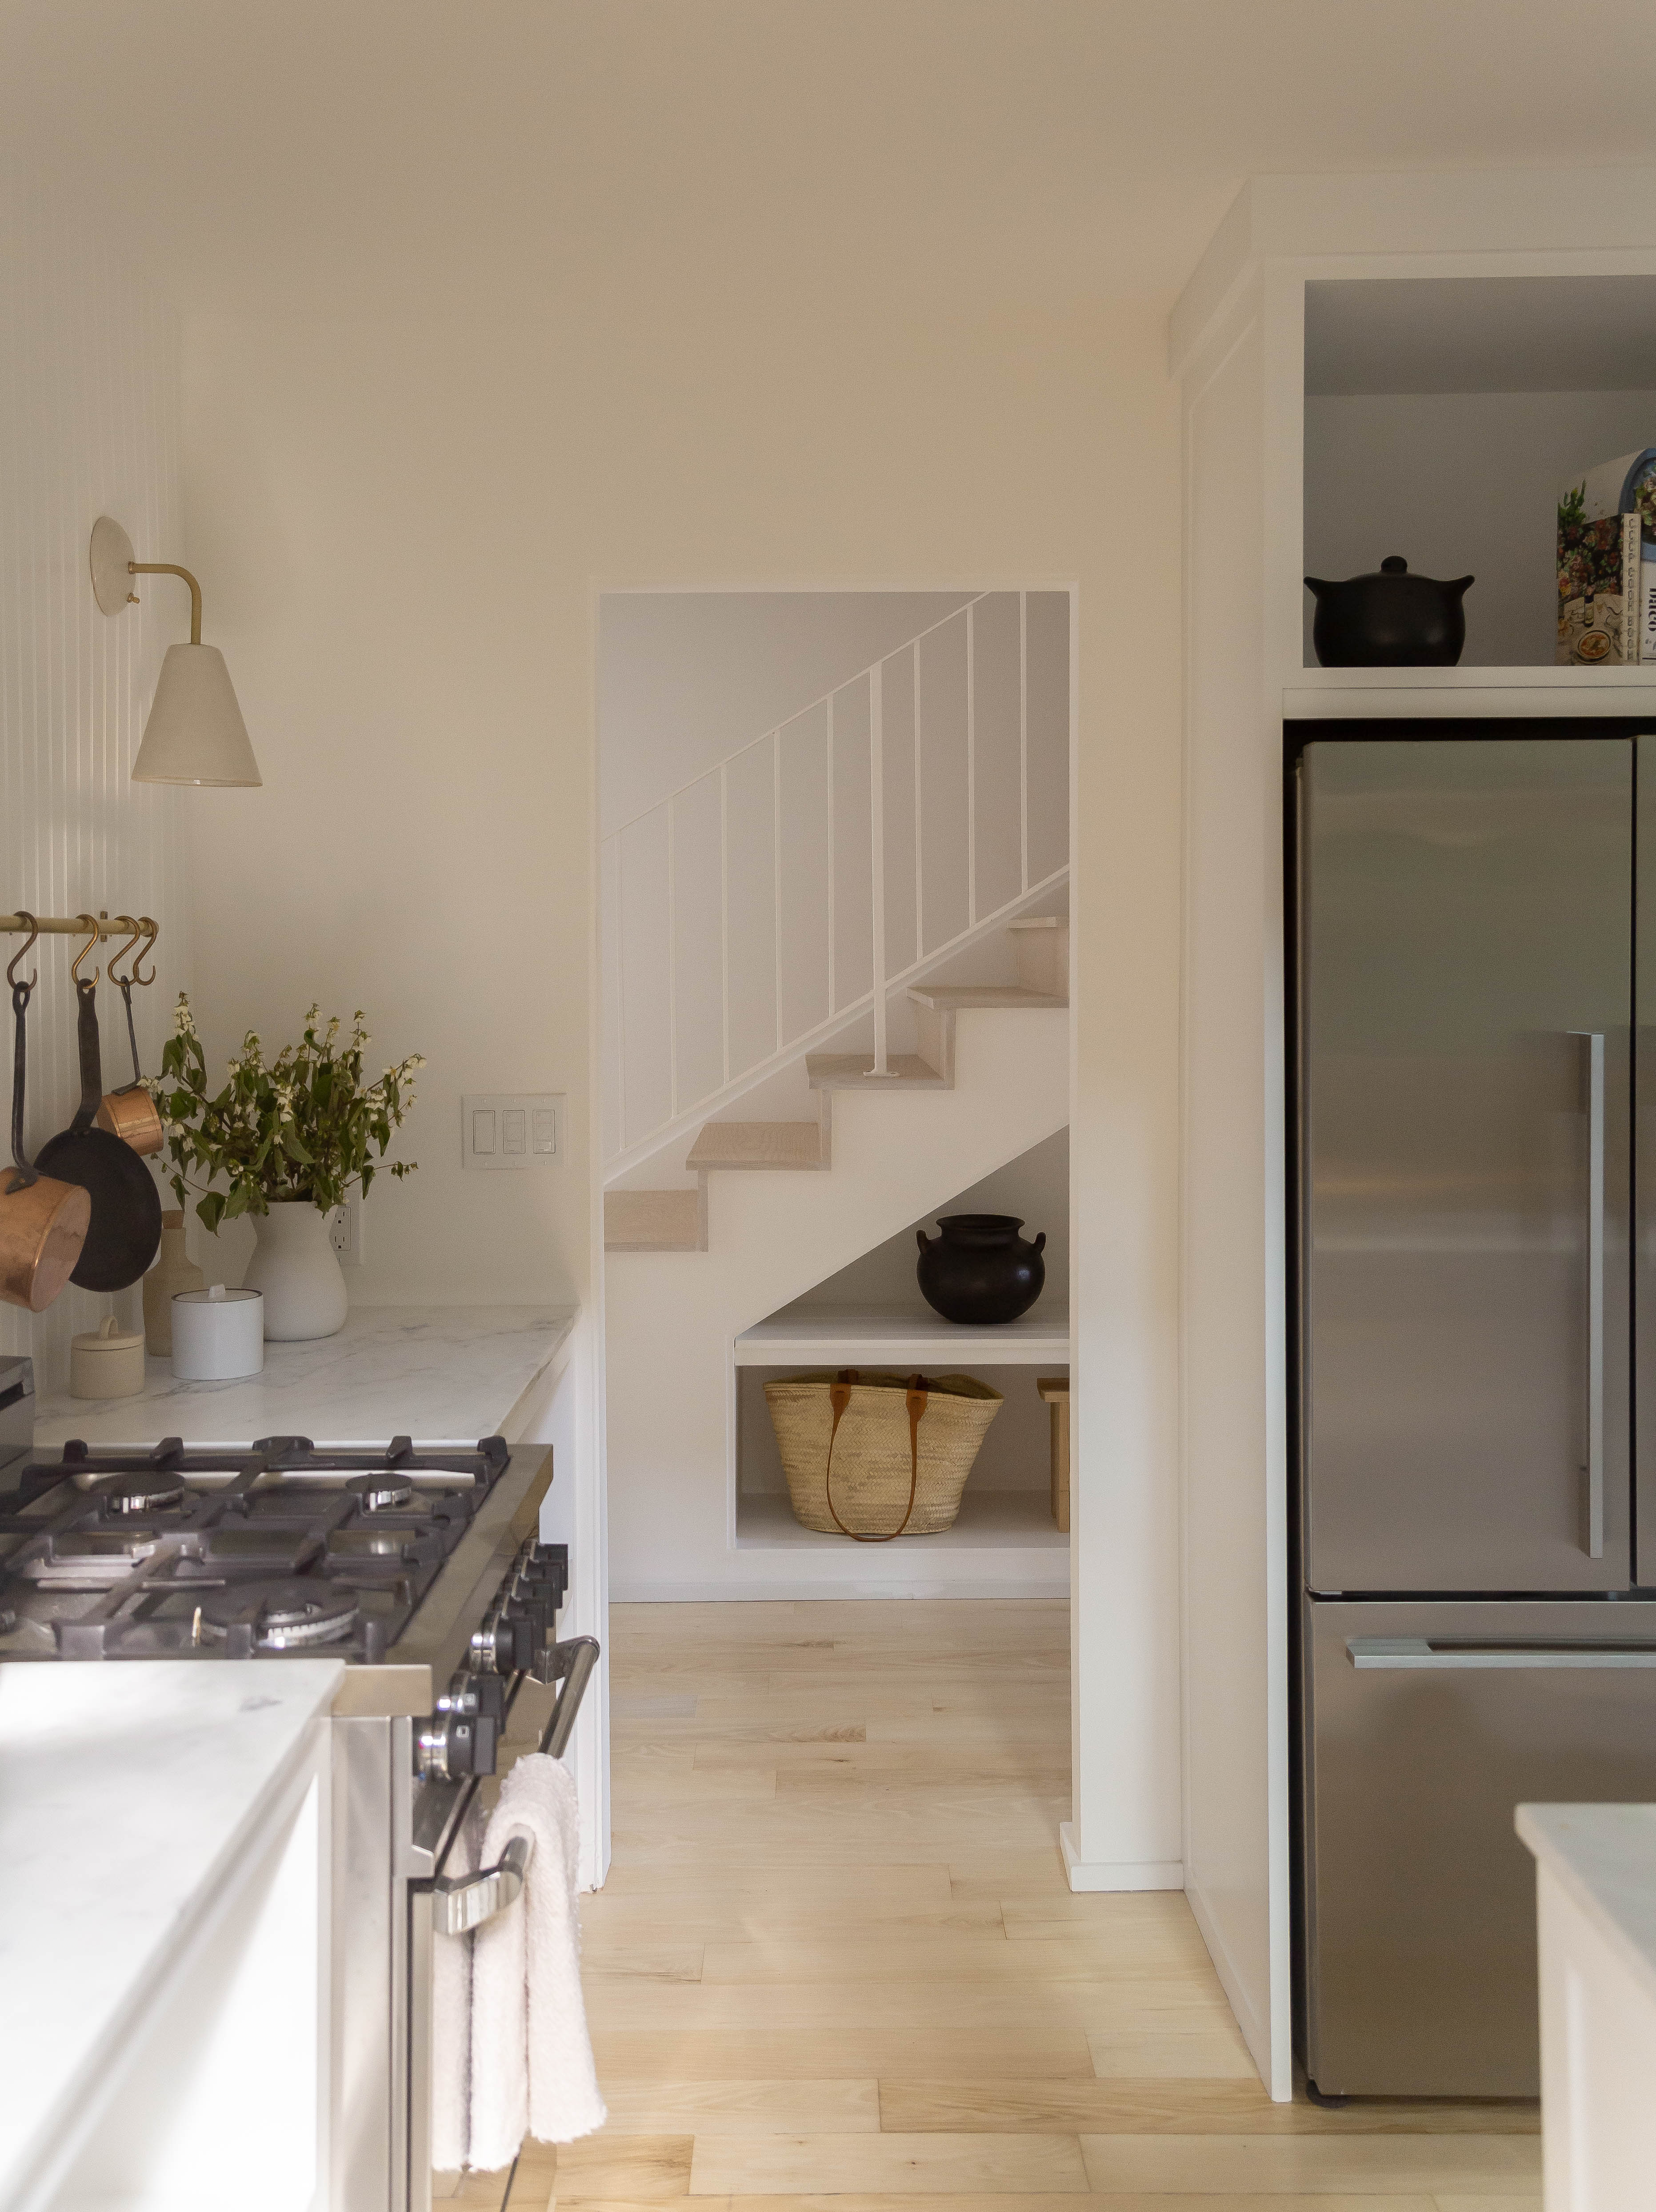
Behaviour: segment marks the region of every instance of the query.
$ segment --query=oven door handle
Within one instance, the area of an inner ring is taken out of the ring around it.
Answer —
[[[510,1837],[497,1863],[465,1877],[439,1877],[429,1884],[434,1929],[441,1935],[462,1936],[476,1929],[512,1905],[522,1893],[525,1875],[533,1852],[533,1837],[520,1833]]]
[[[533,1670],[536,1679],[544,1684],[561,1682],[561,1687],[540,1747],[541,1753],[561,1758],[567,1747],[589,1679],[602,1653],[598,1640],[587,1635],[547,1646],[537,1659]]]

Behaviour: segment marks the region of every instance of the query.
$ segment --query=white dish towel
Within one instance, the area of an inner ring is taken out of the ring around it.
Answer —
[[[455,2172],[465,2166],[469,2127],[472,1942],[471,1936],[434,1935],[432,2060],[432,2165],[437,2172]],[[451,1847],[443,1871],[450,1877],[462,1878],[475,1872],[478,1864],[477,1846],[482,1823],[479,1808],[473,1807]]]
[[[492,2172],[512,2162],[526,2132],[546,2142],[569,2142],[601,2127],[608,2116],[597,2087],[579,1978],[579,1925],[576,1901],[578,1850],[577,1799],[573,1778],[561,1762],[546,1754],[520,1757],[506,1778],[481,1845],[481,1863],[495,1863],[513,1834],[527,1834],[534,1843],[521,1900],[480,1928],[474,1936],[469,2166]]]

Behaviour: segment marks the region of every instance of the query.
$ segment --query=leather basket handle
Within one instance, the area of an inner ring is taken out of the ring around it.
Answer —
[[[931,1384],[918,1371],[909,1376],[906,1394],[911,1462],[911,1479],[908,1499],[901,1522],[889,1534],[869,1535],[850,1530],[840,1519],[832,1498],[832,1469],[834,1449],[840,1419],[851,1402],[852,1388],[858,1382],[858,1370],[842,1370],[828,1392],[833,1415],[825,1480],[825,1492],[828,1512],[837,1528],[852,1540],[865,1543],[882,1543],[893,1540],[905,1532],[913,1510],[918,1485],[918,1428],[928,1406]]]

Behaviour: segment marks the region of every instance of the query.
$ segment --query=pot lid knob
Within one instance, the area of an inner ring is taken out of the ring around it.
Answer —
[[[1383,558],[1381,564],[1381,573],[1386,574],[1400,574],[1407,572],[1408,562],[1402,556],[1392,556]]]

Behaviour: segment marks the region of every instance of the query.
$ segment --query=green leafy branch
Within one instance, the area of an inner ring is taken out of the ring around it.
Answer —
[[[267,1063],[258,1036],[249,1030],[221,1089],[209,1091],[205,1063],[187,995],[180,993],[174,1012],[174,1034],[163,1049],[161,1074],[145,1079],[163,1120],[173,1168],[171,1186],[181,1206],[190,1188],[201,1191],[195,1212],[210,1232],[241,1214],[264,1214],[274,1202],[308,1202],[326,1212],[340,1204],[353,1184],[367,1193],[379,1173],[401,1178],[415,1171],[417,1163],[384,1161],[391,1138],[416,1103],[414,1079],[424,1056],[411,1054],[367,1084],[361,1054],[369,1040],[358,1009],[349,1038],[340,1045],[341,1020],[336,1016],[319,1031],[318,1005],[309,1008],[302,1038]]]

